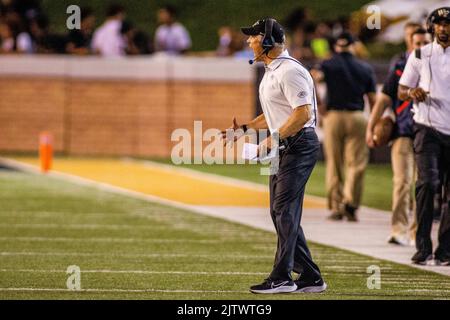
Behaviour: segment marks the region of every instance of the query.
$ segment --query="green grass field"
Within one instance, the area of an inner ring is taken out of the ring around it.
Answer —
[[[448,277],[312,243],[310,247],[330,287],[326,294],[258,296],[248,293],[249,286],[262,280],[270,270],[276,241],[275,234],[149,202],[70,183],[45,176],[4,170],[0,171],[0,299],[262,299],[417,299],[448,298],[450,291]],[[81,292],[66,291],[67,269],[71,264],[81,267]],[[381,290],[367,289],[367,268],[371,265],[381,266]]]
[[[363,197],[362,204],[369,207],[390,211],[392,204],[392,172],[390,164],[369,164],[366,171]],[[245,180],[262,184],[268,184],[268,177],[260,174],[260,165],[205,165],[207,164],[195,165],[180,165],[183,167],[208,173],[212,173]],[[318,162],[307,185],[306,192],[311,195],[323,197],[326,197],[325,178],[325,166],[323,162]],[[151,159],[154,161],[167,164],[171,164],[170,159]]]

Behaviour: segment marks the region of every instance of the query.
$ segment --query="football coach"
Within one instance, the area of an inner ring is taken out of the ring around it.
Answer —
[[[326,290],[326,284],[323,280],[319,268],[313,261],[301,226],[300,226],[305,187],[318,158],[319,142],[315,132],[317,104],[313,80],[308,71],[300,62],[290,57],[285,47],[285,37],[283,27],[272,18],[257,21],[252,27],[241,28],[242,32],[249,37],[247,42],[254,53],[255,58],[248,62],[261,61],[265,66],[265,73],[259,88],[259,96],[264,113],[246,124],[240,126],[234,118],[232,130],[242,129],[245,133],[248,129],[269,129],[271,135],[259,144],[259,154],[279,145],[278,171],[270,175],[270,212],[278,238],[278,244],[272,272],[264,282],[251,287],[250,291],[254,293],[320,292]],[[298,273],[299,277],[293,282],[292,271]],[[222,131],[222,137],[226,140],[226,131]]]
[[[445,7],[434,10],[430,15],[427,22],[429,32],[434,35],[434,41],[411,54],[399,83],[398,95],[400,100],[414,99],[413,111],[414,115],[414,140],[413,147],[417,165],[418,175],[416,184],[417,220],[418,228],[416,234],[416,253],[412,258],[413,263],[420,264],[425,264],[433,258],[431,231],[433,220],[433,209],[434,197],[441,183],[445,186],[447,207],[441,218],[438,240],[439,244],[434,253],[435,262],[439,265],[450,265],[450,209],[448,205],[450,189],[450,34],[450,7]]]

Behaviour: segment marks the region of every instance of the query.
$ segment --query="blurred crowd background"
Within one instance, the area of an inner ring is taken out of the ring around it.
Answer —
[[[246,38],[239,31],[239,27],[270,15],[280,21],[285,27],[288,34],[287,42],[291,55],[306,62],[326,59],[332,54],[333,38],[344,30],[350,30],[359,40],[356,55],[362,58],[387,59],[397,52],[405,50],[401,35],[392,41],[379,41],[380,30],[370,30],[366,28],[367,13],[365,7],[369,2],[364,0],[310,2],[281,0],[276,2],[264,0],[258,1],[204,1],[200,0],[172,1],[117,1],[113,3],[101,0],[82,1],[28,0],[0,0],[0,54],[63,54],[116,56],[153,54],[159,52],[206,56],[230,56],[238,58],[248,58],[252,56],[245,42]],[[68,30],[66,26],[67,7],[72,4],[81,6],[81,30]],[[382,30],[386,30],[389,25],[410,19],[400,12],[396,15],[382,14]],[[419,11],[414,19],[423,20],[427,13]],[[395,2],[415,2],[415,0],[400,0]]]

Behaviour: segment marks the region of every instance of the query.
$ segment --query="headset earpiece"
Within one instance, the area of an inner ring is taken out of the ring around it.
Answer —
[[[432,19],[437,10],[434,10],[434,11],[430,13],[426,21],[426,28],[427,32],[434,36],[434,27]]]
[[[272,31],[274,22],[274,20],[270,18],[267,18],[265,22],[265,33],[264,37],[262,41],[262,48],[267,52],[274,48],[275,44],[275,41],[272,35]]]

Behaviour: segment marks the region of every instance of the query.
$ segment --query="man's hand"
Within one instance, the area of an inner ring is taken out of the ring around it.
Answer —
[[[233,117],[232,123],[233,122],[232,126],[225,130],[221,131],[221,135],[223,142],[224,146],[225,145],[230,142],[236,142],[240,137],[244,135],[243,130],[241,133],[243,134],[236,134],[236,131],[243,128],[237,123],[236,117]]]
[[[421,102],[425,101],[427,96],[428,92],[419,87],[417,88],[409,89],[408,92],[408,96],[413,99],[418,101]]]
[[[375,143],[373,139],[373,128],[372,128],[369,126],[367,126],[366,133],[366,141],[367,145],[371,148],[373,148],[375,147]]]
[[[272,137],[270,136],[268,137],[262,141],[260,143],[258,146],[258,153],[257,155],[258,157],[265,156],[269,153],[272,147]]]

